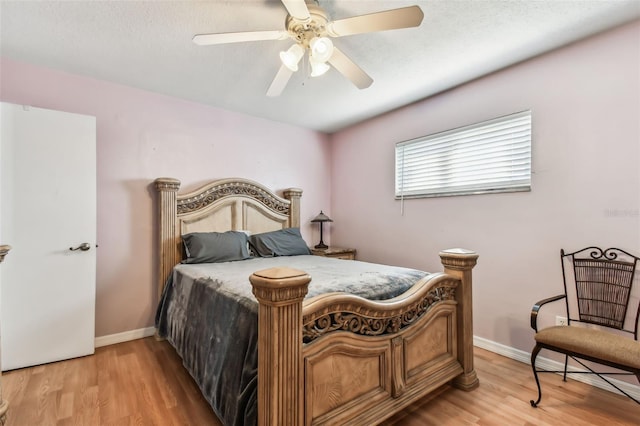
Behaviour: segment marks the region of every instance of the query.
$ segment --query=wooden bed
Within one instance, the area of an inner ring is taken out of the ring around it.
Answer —
[[[478,255],[462,248],[440,251],[444,272],[430,275],[416,283],[409,291],[393,299],[376,302],[341,293],[331,293],[304,300],[311,277],[303,271],[286,268],[276,268],[255,272],[250,278],[254,294],[259,303],[258,326],[258,424],[262,426],[333,424],[373,425],[384,420],[447,382],[466,390],[474,389],[479,383],[473,364],[472,271]],[[256,233],[300,226],[300,201],[302,190],[295,188],[285,190],[282,197],[256,182],[244,179],[226,179],[214,181],[193,192],[179,195],[180,181],[170,178],[160,178],[155,181],[158,197],[159,227],[159,295],[174,266],[183,259],[181,235],[192,232],[244,230]]]

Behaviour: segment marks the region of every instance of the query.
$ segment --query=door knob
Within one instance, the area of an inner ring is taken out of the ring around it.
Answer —
[[[69,250],[74,251],[80,250],[82,251],[86,251],[90,250],[91,247],[90,244],[85,242],[85,243],[80,244],[79,246],[74,248],[72,247],[69,248]]]

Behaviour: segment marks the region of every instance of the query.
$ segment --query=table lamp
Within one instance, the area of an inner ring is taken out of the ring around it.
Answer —
[[[334,221],[327,216],[322,211],[313,219],[310,221],[313,223],[317,222],[320,223],[320,240],[319,244],[314,247],[317,249],[327,249],[328,247],[323,241],[323,223],[326,222],[332,222]]]

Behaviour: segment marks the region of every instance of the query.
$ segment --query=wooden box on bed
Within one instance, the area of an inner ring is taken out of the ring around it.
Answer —
[[[258,360],[258,425],[294,425],[339,424],[369,425],[378,423],[447,382],[467,391],[477,387],[478,381],[473,363],[472,290],[471,272],[478,256],[469,250],[453,249],[439,252],[445,272],[430,275],[416,283],[409,291],[393,299],[374,302],[343,293],[331,293],[304,300],[311,277],[303,271],[285,268],[257,271],[249,278],[259,305]],[[300,226],[300,199],[303,190],[294,188],[285,190],[282,198],[258,183],[244,179],[227,179],[215,181],[187,194],[178,194],[180,181],[169,178],[159,178],[155,182],[159,197],[159,295],[172,269],[182,258],[181,235],[191,232],[245,230],[255,233]]]

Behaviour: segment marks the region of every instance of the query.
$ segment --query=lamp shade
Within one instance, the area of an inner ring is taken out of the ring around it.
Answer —
[[[280,57],[283,64],[292,71],[294,72],[298,70],[298,64],[304,54],[304,49],[298,44],[294,44],[286,51],[280,52]]]
[[[311,57],[310,58],[310,63],[312,71],[311,72],[310,76],[313,77],[317,77],[322,75],[326,73],[330,68],[330,66],[323,62],[319,62],[313,59],[315,58]]]
[[[310,42],[309,46],[310,48],[310,56],[315,60],[319,62],[325,62],[329,60],[333,53],[334,48],[332,42],[329,38],[325,37],[314,37]]]
[[[321,211],[315,218],[310,221],[312,222],[333,222],[333,220],[331,219]]]

